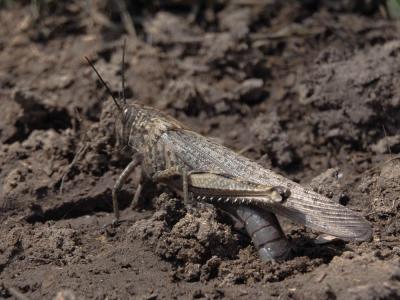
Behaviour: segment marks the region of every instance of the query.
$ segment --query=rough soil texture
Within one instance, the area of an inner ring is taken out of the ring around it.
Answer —
[[[400,151],[400,56],[399,23],[386,18],[378,1],[196,1],[135,1],[121,8],[116,1],[47,1],[28,5],[18,1],[0,11],[0,183],[0,298],[35,299],[246,299],[400,299],[400,159],[396,156]],[[226,214],[209,205],[187,210],[178,196],[162,186],[146,186],[138,209],[129,209],[138,179],[138,169],[120,193],[124,221],[117,229],[106,225],[112,221],[111,188],[130,158],[120,154],[115,146],[113,103],[82,57],[89,56],[116,95],[121,87],[121,46],[125,38],[127,42],[126,71],[128,101],[136,101],[164,110],[198,132],[207,135],[282,174],[312,188],[363,214],[373,224],[374,236],[372,242],[348,243],[336,240],[320,244],[317,233],[283,220],[283,226],[293,247],[294,257],[282,264],[262,263],[249,239]],[[89,147],[66,177],[63,193],[59,193],[61,178],[85,141]]]

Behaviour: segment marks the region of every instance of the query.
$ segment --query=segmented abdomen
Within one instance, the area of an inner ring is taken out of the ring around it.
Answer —
[[[243,222],[246,231],[251,238],[253,243],[257,249],[260,257],[264,261],[280,261],[284,260],[288,257],[291,250],[287,239],[281,228],[280,224],[275,215],[269,212],[244,206],[238,206],[234,211],[237,218]]]
[[[253,243],[257,249],[262,260],[265,261],[280,261],[286,259],[290,252],[289,243],[276,217],[273,213],[254,207],[250,207],[243,205],[237,205],[234,203],[244,203],[251,202],[252,198],[238,198],[232,199],[228,197],[219,197],[207,196],[203,194],[198,194],[191,192],[191,194],[194,200],[206,202],[217,205],[236,217],[243,224],[246,231],[251,238]]]

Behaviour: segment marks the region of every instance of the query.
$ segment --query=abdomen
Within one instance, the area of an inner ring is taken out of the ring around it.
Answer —
[[[235,208],[234,212],[236,216],[244,225],[245,230],[251,238],[253,243],[257,249],[261,259],[264,261],[281,261],[286,259],[289,255],[291,250],[290,249],[289,243],[280,226],[279,222],[274,214],[269,212],[244,206],[240,206]]]

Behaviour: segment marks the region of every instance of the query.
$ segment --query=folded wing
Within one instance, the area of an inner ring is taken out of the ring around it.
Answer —
[[[202,136],[190,131],[182,130],[183,131],[170,132],[163,137],[163,143],[167,144],[185,165],[191,170],[219,174],[213,176],[222,176],[239,181],[253,184],[252,188],[242,190],[240,196],[244,199],[243,203],[263,208],[288,218],[296,223],[304,225],[312,229],[336,236],[344,240],[366,241],[372,237],[372,227],[360,214],[345,207],[284,177],[264,168],[255,162],[243,156],[239,155],[233,151]],[[291,193],[281,201],[274,201],[271,197],[271,191],[277,187],[282,187]],[[254,192],[254,185],[264,190],[265,195],[261,195]],[[221,192],[220,186],[213,193]]]

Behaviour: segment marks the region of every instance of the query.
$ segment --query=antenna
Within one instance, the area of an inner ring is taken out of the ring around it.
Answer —
[[[124,105],[126,105],[125,85],[125,57],[126,43],[126,39],[124,39],[123,47],[122,51],[122,64],[121,68],[122,86],[122,100]]]
[[[89,59],[89,58],[85,56],[85,58],[94,71],[97,75],[99,79],[103,85],[106,89],[108,93],[112,98],[119,111],[122,112],[122,108],[120,104],[119,104],[117,100],[112,93],[110,88],[109,87],[103,79],[97,70],[94,65]]]

